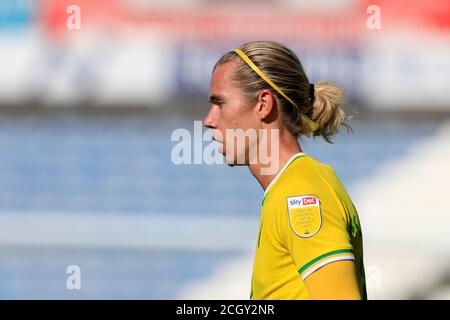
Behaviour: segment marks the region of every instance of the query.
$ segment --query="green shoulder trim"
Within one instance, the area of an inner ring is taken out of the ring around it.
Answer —
[[[306,264],[297,271],[300,273],[302,273],[312,265],[321,260],[332,255],[344,253],[353,253],[353,250],[349,249],[341,249],[343,250],[338,250],[332,251],[328,253],[322,255],[312,260]]]

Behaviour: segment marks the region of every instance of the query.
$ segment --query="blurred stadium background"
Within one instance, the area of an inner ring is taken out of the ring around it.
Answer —
[[[369,293],[371,299],[450,299],[450,185],[450,5],[448,1],[326,0],[315,1],[291,0],[239,1],[201,0],[174,1],[130,0],[1,0],[0,5],[0,299],[248,299],[253,255],[256,242],[262,190],[245,168],[230,168],[224,165],[175,165],[171,160],[171,133],[179,127],[193,131],[193,121],[202,119],[208,108],[207,98],[211,68],[221,55],[247,41],[262,39],[282,42],[298,53],[312,82],[327,78],[346,88],[354,134],[340,133],[332,146],[320,140],[302,140],[305,152],[333,166],[348,189],[360,213],[365,239],[365,261]],[[81,290],[67,290],[67,266],[78,265],[81,270]],[[66,9],[77,4],[81,14],[81,29],[71,29],[66,23],[74,12]],[[372,5],[380,9],[381,28],[374,30],[368,22],[374,11]]]

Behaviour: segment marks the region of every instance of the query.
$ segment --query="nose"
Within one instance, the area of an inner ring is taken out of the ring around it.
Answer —
[[[208,113],[204,119],[203,120],[203,125],[208,128],[214,129],[217,128],[217,117],[214,116],[214,112],[213,108],[215,107],[211,107]]]

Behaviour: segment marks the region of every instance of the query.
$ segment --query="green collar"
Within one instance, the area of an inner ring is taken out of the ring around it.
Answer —
[[[291,157],[285,165],[278,173],[270,183],[268,187],[266,188],[262,202],[262,207],[264,204],[264,202],[270,192],[271,187],[272,187],[282,174],[293,162],[299,158],[306,156],[308,154],[302,153],[304,152],[299,152]]]

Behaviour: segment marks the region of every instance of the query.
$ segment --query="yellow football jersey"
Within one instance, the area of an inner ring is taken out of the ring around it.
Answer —
[[[304,281],[307,277],[320,268],[331,262],[342,260],[354,260],[357,272],[361,296],[366,299],[365,277],[363,259],[362,235],[357,211],[345,189],[331,167],[318,161],[305,153],[298,153],[291,158],[266,189],[262,203],[259,235],[257,241],[253,270],[250,299],[311,299]]]

